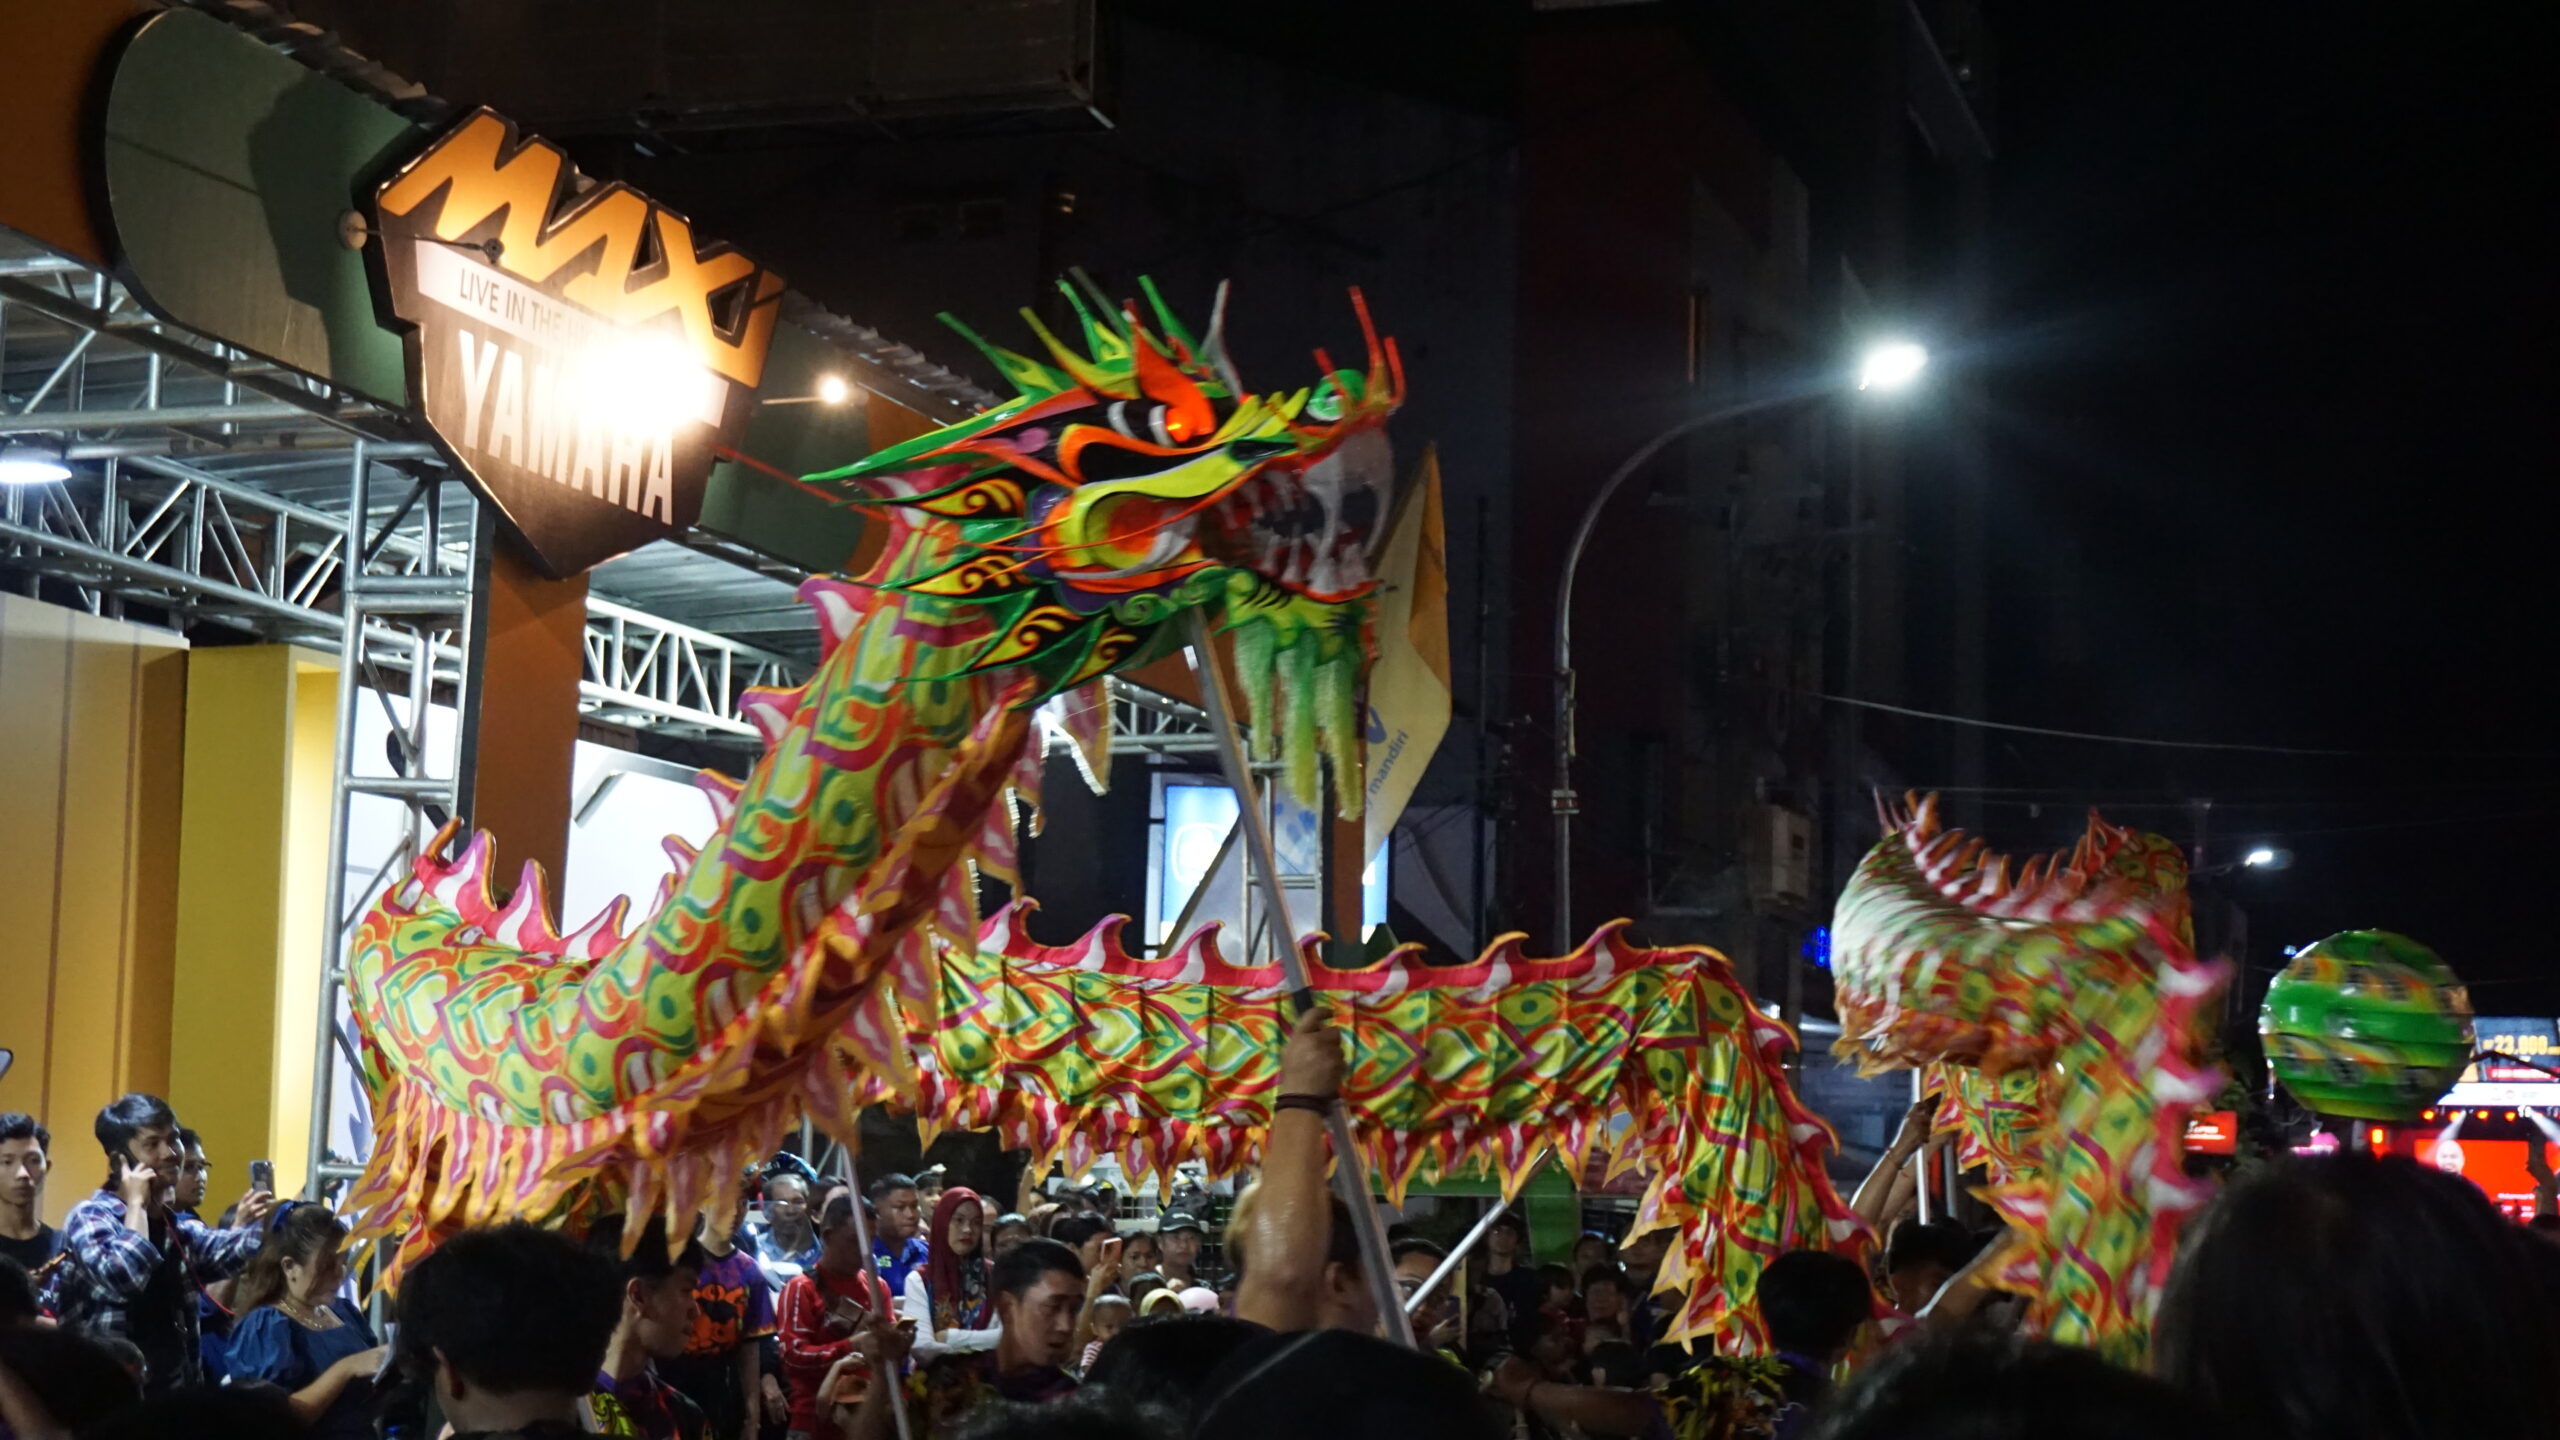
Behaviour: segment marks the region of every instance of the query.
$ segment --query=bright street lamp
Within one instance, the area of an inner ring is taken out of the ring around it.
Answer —
[[[1928,351],[1916,342],[1896,339],[1877,342],[1868,348],[1861,359],[1856,384],[1858,390],[1889,393],[1905,389],[1915,381],[1928,363]]]
[[[2292,863],[2295,855],[2287,848],[2260,846],[2247,851],[2240,859],[2199,867],[2191,872],[2192,878],[2200,879],[2228,875],[2241,870],[2254,870],[2272,872],[2286,870]]]
[[[1571,641],[1571,606],[1578,565],[1603,508],[1636,471],[1673,441],[1724,422],[1833,394],[1849,376],[1808,393],[1739,403],[1681,421],[1639,447],[1612,472],[1585,507],[1569,543],[1557,588],[1554,625],[1554,779],[1550,797],[1554,828],[1554,920],[1558,955],[1569,953],[1576,942],[1571,919],[1571,829],[1579,804],[1570,773],[1576,748],[1575,728],[1576,690]],[[1864,351],[1853,381],[1858,391],[1882,394],[1906,388],[1927,365],[1927,351],[1915,342],[1899,339],[1874,343]]]

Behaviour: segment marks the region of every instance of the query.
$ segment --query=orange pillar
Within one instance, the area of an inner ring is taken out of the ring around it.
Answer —
[[[463,797],[471,825],[495,836],[499,887],[511,887],[521,861],[533,860],[544,868],[553,916],[557,919],[570,825],[574,747],[579,725],[579,689],[588,581],[584,575],[561,581],[545,577],[515,537],[494,526],[482,534],[489,558],[483,589],[475,597],[474,625],[479,659],[476,730]]]
[[[1326,930],[1335,944],[1335,964],[1347,964],[1360,953],[1367,937],[1363,927],[1365,854],[1366,829],[1362,819],[1343,819],[1337,812],[1322,816],[1325,827]],[[1328,784],[1326,800],[1331,801],[1335,787]]]

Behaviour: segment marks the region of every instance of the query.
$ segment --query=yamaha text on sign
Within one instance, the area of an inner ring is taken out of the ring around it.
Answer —
[[[694,523],[718,447],[731,441],[750,410],[774,326],[782,278],[725,246],[698,244],[688,221],[621,184],[583,177],[560,150],[483,108],[467,117],[379,188],[374,222],[395,315],[410,328],[416,396],[433,431],[553,576],[563,578]]]

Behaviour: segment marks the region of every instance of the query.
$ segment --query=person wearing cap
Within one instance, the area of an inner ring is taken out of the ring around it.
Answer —
[[[1199,1274],[1198,1260],[1206,1228],[1198,1215],[1187,1211],[1176,1210],[1167,1212],[1158,1228],[1157,1237],[1160,1258],[1157,1268],[1168,1284],[1177,1289],[1204,1284],[1203,1277]]]
[[[1179,1292],[1175,1289],[1159,1285],[1146,1293],[1139,1301],[1137,1307],[1137,1317],[1142,1319],[1163,1315],[1178,1315],[1186,1311]]]

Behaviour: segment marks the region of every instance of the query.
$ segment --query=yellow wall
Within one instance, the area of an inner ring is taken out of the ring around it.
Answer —
[[[188,654],[180,637],[21,597],[0,595],[0,873],[8,933],[0,952],[0,1046],[15,1051],[15,1064],[0,1080],[0,1109],[34,1112],[54,1130],[57,1165],[44,1208],[56,1220],[95,1183],[99,1162],[88,1135],[97,1108],[127,1090],[167,1093],[170,1082],[170,994],[181,791],[179,776]]]
[[[325,881],[335,660],[287,645],[201,649],[193,656],[186,698],[184,807],[180,835],[173,1029],[168,1097],[184,1122],[201,1131],[214,1172],[207,1203],[218,1207],[244,1188],[250,1160],[274,1160],[279,1194],[297,1191],[304,1175]]]
[[[323,962],[327,903],[326,886],[338,676],[333,658],[297,651],[292,748],[292,788],[289,802],[283,944],[274,989],[279,1056],[270,1096],[270,1135],[280,1194],[299,1194],[305,1178],[317,1032],[316,1008]],[[257,1156],[238,1156],[240,1178],[245,1185],[245,1162]]]

